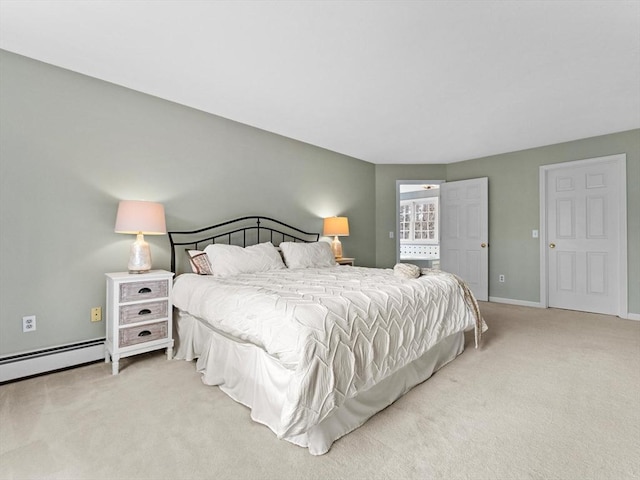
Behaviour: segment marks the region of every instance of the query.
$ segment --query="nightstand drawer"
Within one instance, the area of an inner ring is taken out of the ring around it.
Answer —
[[[162,298],[168,296],[168,281],[164,280],[160,280],[156,281],[149,281],[124,283],[120,285],[120,292],[119,301],[123,303],[155,298]]]
[[[168,321],[157,323],[121,329],[119,333],[119,346],[124,347],[152,341],[164,339],[168,337]]]
[[[146,321],[154,320],[168,317],[168,300],[163,301],[151,302],[139,304],[134,304],[122,306],[120,307],[119,324],[124,325]]]

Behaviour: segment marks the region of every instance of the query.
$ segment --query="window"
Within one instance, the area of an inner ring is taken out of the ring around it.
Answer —
[[[438,197],[431,197],[422,199],[406,200],[400,201],[400,240],[422,243],[438,243]]]

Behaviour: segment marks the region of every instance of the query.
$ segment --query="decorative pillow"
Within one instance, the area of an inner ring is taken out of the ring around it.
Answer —
[[[267,242],[243,248],[238,246],[219,244],[208,245],[205,250],[212,268],[214,276],[222,277],[244,273],[252,273],[286,268],[278,252],[271,242]]]
[[[417,278],[421,275],[421,268],[414,264],[402,263],[397,263],[393,269],[395,275],[400,277],[412,279]]]
[[[207,255],[205,252],[197,250],[187,250],[191,267],[193,272],[200,275],[211,275],[213,274],[209,260]]]
[[[297,268],[308,268],[329,267],[337,265],[329,243],[321,241],[311,243],[281,242],[280,247],[287,267],[292,269]]]

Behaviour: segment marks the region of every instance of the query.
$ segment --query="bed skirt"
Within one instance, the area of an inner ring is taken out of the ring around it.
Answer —
[[[343,405],[322,421],[302,434],[284,437],[280,418],[292,370],[284,366],[264,350],[251,343],[238,340],[212,328],[209,324],[178,310],[174,324],[177,330],[178,347],[175,358],[189,361],[196,360],[197,371],[201,373],[203,383],[217,386],[234,400],[250,408],[252,419],[269,427],[278,437],[308,449],[312,455],[321,455],[327,452],[334,441],[359,427],[376,413],[382,410],[462,353],[464,349],[464,332],[459,332],[444,339],[415,361],[403,367],[371,388],[345,401]]]

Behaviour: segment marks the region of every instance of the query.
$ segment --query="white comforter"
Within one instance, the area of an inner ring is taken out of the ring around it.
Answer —
[[[475,323],[474,315],[465,302],[462,290],[456,279],[449,275],[422,276],[416,279],[406,279],[395,276],[393,270],[338,266],[318,269],[281,270],[222,278],[189,274],[181,275],[176,279],[172,295],[174,305],[181,310],[208,322],[217,329],[261,347],[292,371],[278,435],[282,437],[303,433],[321,421],[347,398],[353,397],[419,357],[441,340],[456,332],[473,328]]]

